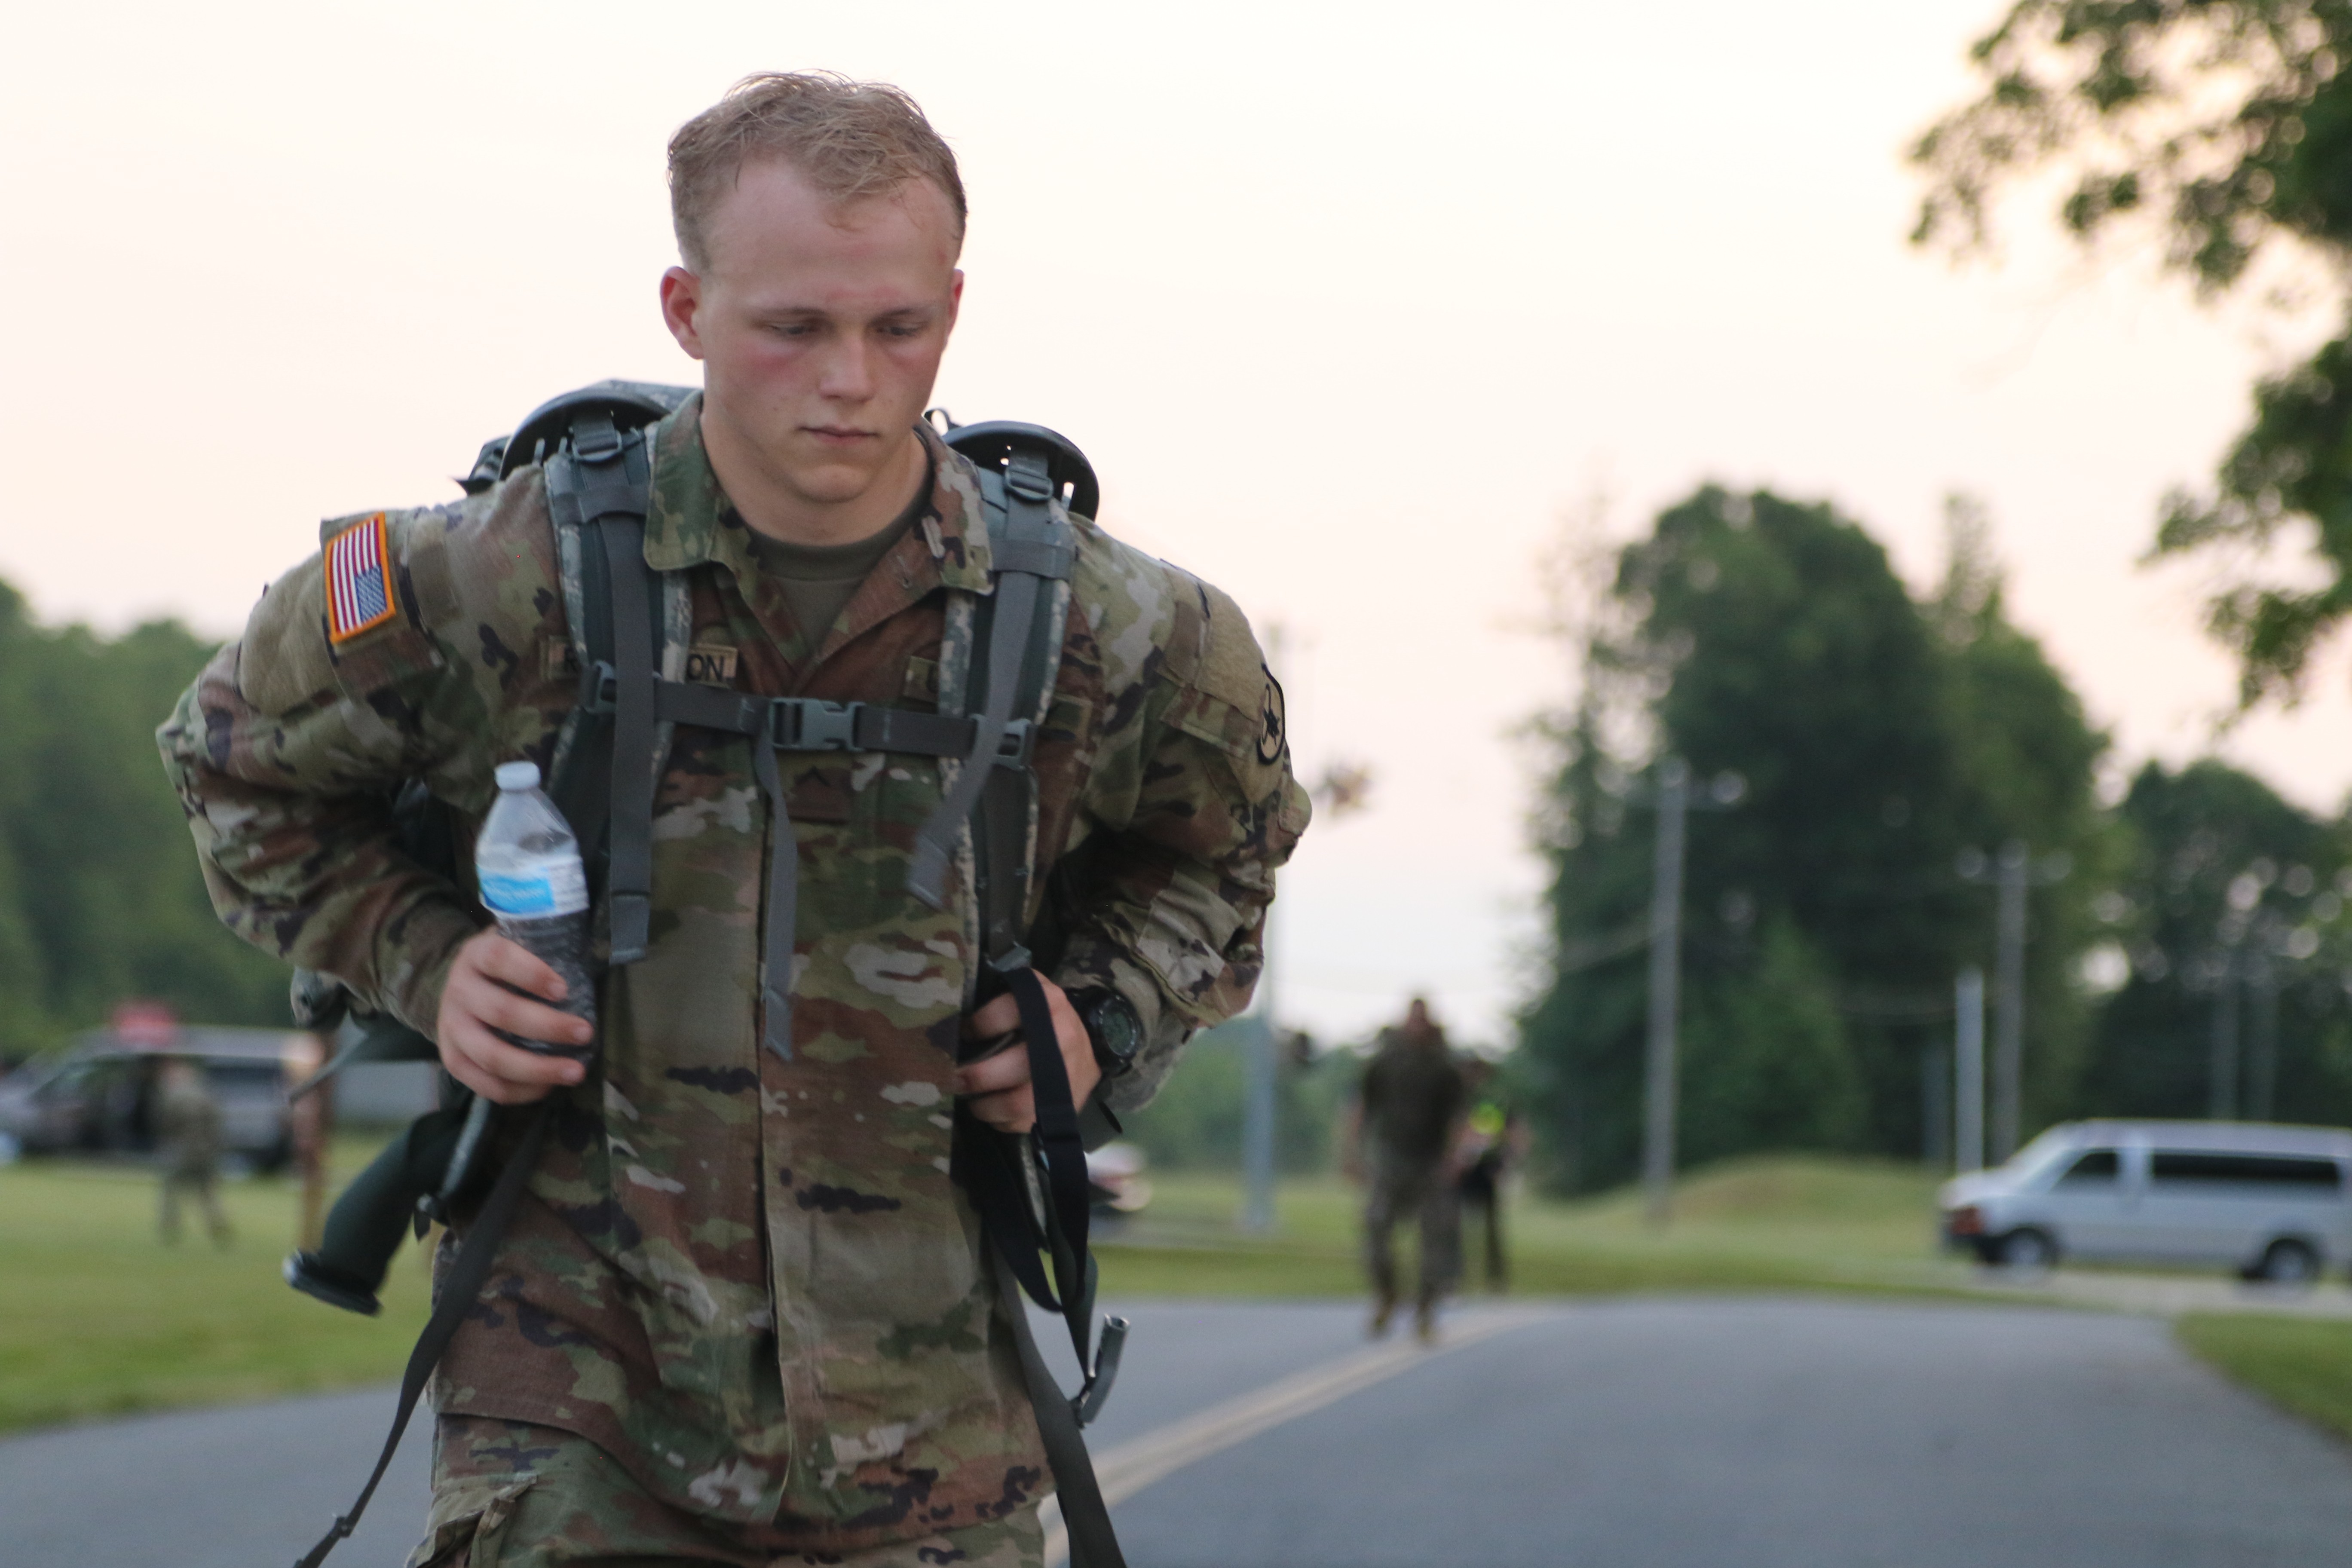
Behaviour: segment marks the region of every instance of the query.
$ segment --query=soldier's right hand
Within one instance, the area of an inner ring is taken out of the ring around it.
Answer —
[[[493,929],[484,929],[459,948],[440,997],[436,1032],[440,1058],[446,1070],[462,1084],[497,1104],[521,1104],[542,1099],[553,1087],[578,1083],[585,1074],[584,1063],[575,1058],[525,1050],[497,1037],[494,1027],[520,1037],[586,1048],[593,1040],[593,1026],[538,999],[562,1000],[567,987],[548,964]]]

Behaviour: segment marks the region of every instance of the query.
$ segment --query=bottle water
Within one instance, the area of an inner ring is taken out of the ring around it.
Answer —
[[[585,875],[575,837],[560,811],[541,788],[538,765],[526,761],[502,764],[495,770],[499,794],[483,826],[476,848],[476,871],[481,896],[502,934],[539,957],[564,980],[565,998],[552,1006],[595,1023],[594,981],[589,970],[590,917]],[[512,1043],[543,1054],[586,1055],[581,1048],[516,1037],[499,1031]]]

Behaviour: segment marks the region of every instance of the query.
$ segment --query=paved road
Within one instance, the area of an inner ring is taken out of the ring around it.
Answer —
[[[2343,1563],[2352,1552],[2352,1452],[2271,1410],[2179,1354],[2160,1321],[2076,1311],[1912,1303],[1654,1300],[1571,1305],[1423,1361],[1192,1462],[1126,1500],[1118,1513],[1135,1568],[1383,1568],[1393,1565],[1807,1568],[2240,1568]],[[131,1422],[0,1443],[0,1563],[246,1568],[290,1561],[363,1468],[388,1401],[381,1393]],[[1178,1422],[1263,1405],[1270,1384],[1360,1352],[1353,1308],[1184,1302],[1143,1305],[1120,1391],[1095,1434],[1099,1456],[1148,1454]],[[334,1560],[344,1568],[395,1568],[422,1513],[422,1460],[409,1455],[362,1533]]]

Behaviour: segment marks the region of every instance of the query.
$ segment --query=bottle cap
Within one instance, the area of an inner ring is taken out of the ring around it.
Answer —
[[[542,780],[537,763],[528,761],[520,761],[499,765],[494,773],[499,790],[519,793],[538,789]]]

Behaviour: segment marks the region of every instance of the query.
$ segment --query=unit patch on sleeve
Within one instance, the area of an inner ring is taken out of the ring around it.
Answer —
[[[330,643],[340,645],[391,619],[396,611],[392,586],[385,517],[381,512],[356,522],[332,537],[324,550]]]

